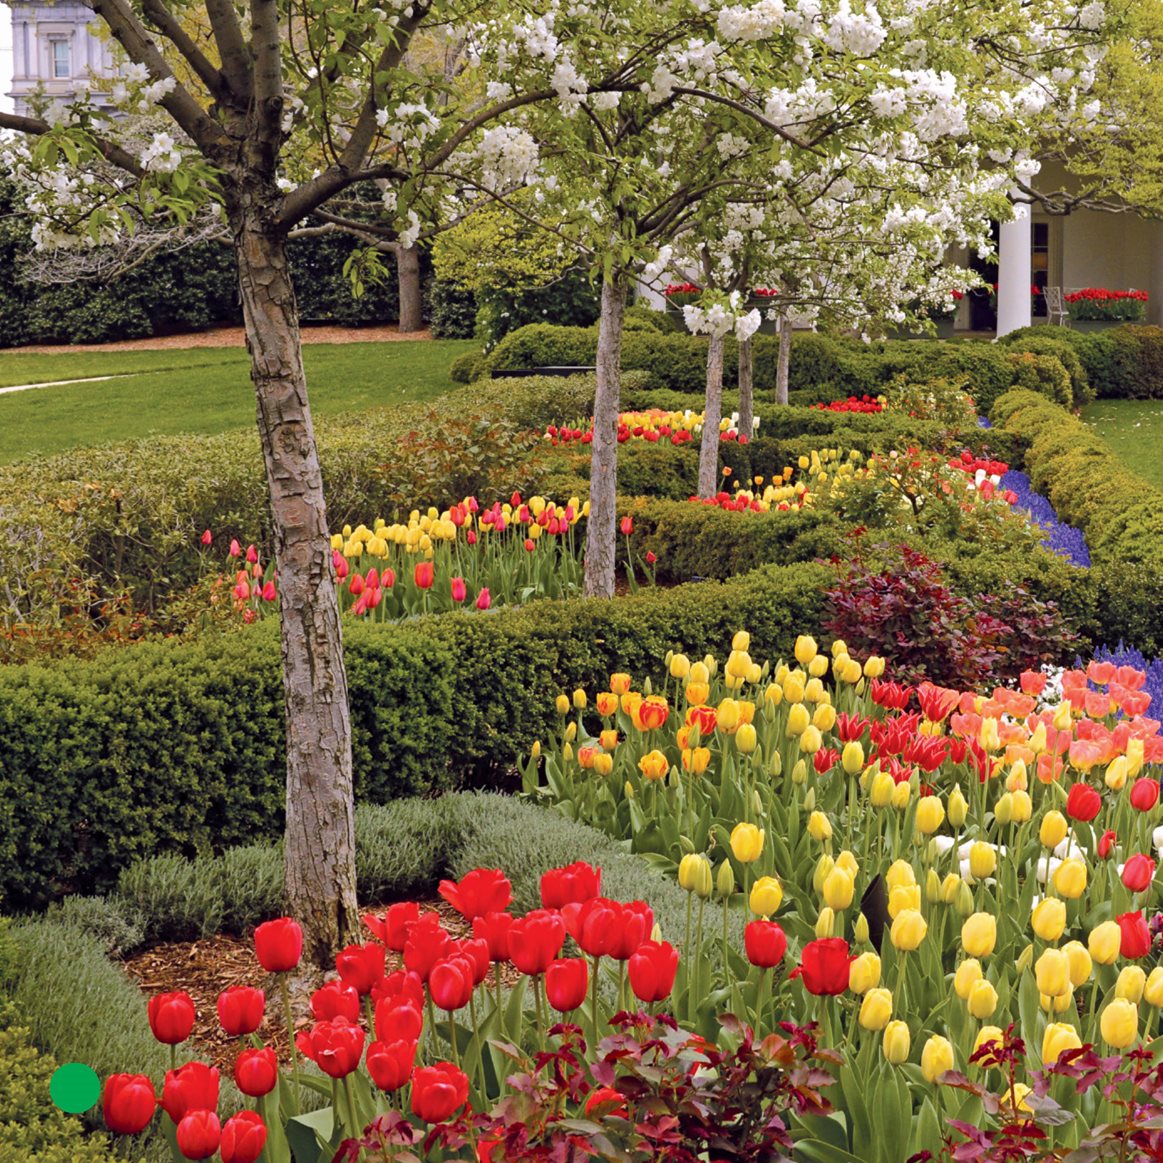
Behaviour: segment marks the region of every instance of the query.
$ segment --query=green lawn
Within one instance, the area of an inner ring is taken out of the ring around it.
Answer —
[[[185,433],[210,434],[254,424],[255,404],[245,352],[233,349],[194,349],[141,352],[38,354],[0,353],[0,386],[131,372],[138,373],[121,379],[0,394],[0,462],[129,439]],[[431,399],[453,387],[447,372],[454,357],[473,348],[473,341],[421,340],[339,345],[310,345],[303,348],[313,413],[317,417],[380,406]]]
[[[1132,470],[1157,487],[1163,488],[1163,400],[1101,400],[1083,407],[1082,416],[1111,446]]]

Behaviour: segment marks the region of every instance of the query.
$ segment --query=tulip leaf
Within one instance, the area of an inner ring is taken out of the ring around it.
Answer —
[[[287,1139],[292,1151],[295,1163],[329,1163],[336,1146],[332,1141],[336,1134],[332,1108],[326,1108],[293,1117],[286,1124]]]
[[[861,1159],[868,1157],[873,1139],[872,1124],[864,1094],[863,1084],[850,1065],[845,1065],[840,1072],[839,1079],[852,1131],[852,1148]]]

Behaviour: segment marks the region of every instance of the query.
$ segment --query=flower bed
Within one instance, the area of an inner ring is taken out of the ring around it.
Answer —
[[[702,432],[704,413],[690,410],[668,412],[662,409],[648,409],[643,411],[628,411],[619,414],[617,436],[618,443],[623,444],[632,440],[641,440],[651,443],[667,441],[676,446],[692,442]],[[545,437],[553,447],[593,443],[592,419],[588,426],[550,425],[545,432]],[[733,413],[720,421],[720,441],[739,440],[746,443],[748,437],[738,431],[739,413]],[[757,416],[753,421],[753,431],[758,429],[760,421]]]
[[[1146,291],[1132,290],[1114,290],[1103,288],[1084,288],[1064,296],[1071,320],[1102,320],[1116,322],[1137,322],[1145,318],[1149,296]]]

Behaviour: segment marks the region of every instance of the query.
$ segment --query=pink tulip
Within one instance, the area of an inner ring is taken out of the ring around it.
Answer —
[[[246,558],[247,562],[252,564],[258,562],[258,556],[254,545],[250,544],[247,548],[246,553]]]
[[[491,599],[488,587],[482,587],[478,595],[475,605],[478,610],[486,610],[490,608],[491,603]]]
[[[201,544],[204,546],[210,546],[213,540],[211,531],[208,527],[201,536]]]
[[[268,581],[264,586],[262,592],[263,599],[268,602],[273,602],[277,596],[277,591],[273,581]]]
[[[238,557],[241,552],[241,548],[237,539],[232,539],[229,549],[229,555],[232,557]]]
[[[453,577],[451,580],[451,594],[453,601],[460,603],[465,600],[467,593],[466,585],[464,579],[460,577]]]

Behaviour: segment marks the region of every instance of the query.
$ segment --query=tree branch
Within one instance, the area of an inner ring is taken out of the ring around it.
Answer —
[[[138,160],[126,150],[104,139],[90,134],[92,141],[105,160],[135,177],[140,177],[145,171]],[[0,129],[7,129],[31,136],[42,136],[50,132],[53,127],[41,119],[0,112]]]
[[[700,89],[681,87],[675,87],[674,92],[707,100],[727,106],[746,116],[771,131],[784,140],[801,149],[812,149],[812,145],[803,141],[780,125],[744,104],[731,98]]]
[[[280,36],[278,25],[278,10],[276,0],[250,0],[251,26],[251,50],[254,59],[253,74],[253,95],[257,122],[256,137],[264,151],[263,165],[273,170],[282,129],[282,112],[284,103]]]
[[[223,72],[231,92],[242,102],[249,102],[252,92],[252,58],[243,38],[232,0],[205,0],[207,14],[210,20],[212,33],[222,61]]]
[[[142,9],[145,16],[173,45],[205,85],[210,94],[217,100],[221,100],[224,95],[223,75],[204,54],[167,7],[163,0],[142,0]]]

